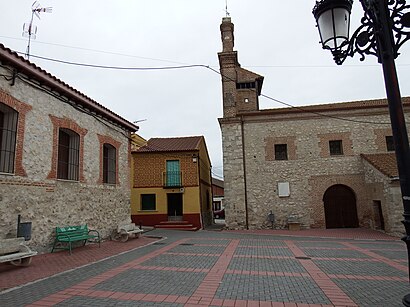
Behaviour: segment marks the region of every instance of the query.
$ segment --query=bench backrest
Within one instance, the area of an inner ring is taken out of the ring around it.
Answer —
[[[20,250],[20,245],[23,244],[24,240],[24,237],[17,237],[19,238],[0,239],[0,255],[8,254],[21,251]]]
[[[56,227],[56,232],[57,236],[66,234],[71,235],[87,235],[89,230],[88,231],[88,227],[85,223],[85,225],[74,226]]]
[[[136,227],[135,223],[129,223],[131,224],[127,224],[119,225],[118,227],[118,231],[120,231],[122,229],[126,231],[132,231],[136,229]]]

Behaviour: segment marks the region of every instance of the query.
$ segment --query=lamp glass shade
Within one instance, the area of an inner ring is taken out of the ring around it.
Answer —
[[[332,50],[339,49],[349,38],[350,16],[350,11],[344,8],[334,8],[325,11],[318,17],[317,22],[322,42],[323,48]]]

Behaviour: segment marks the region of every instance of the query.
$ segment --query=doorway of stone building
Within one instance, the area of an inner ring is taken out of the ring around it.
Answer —
[[[181,193],[168,193],[167,196],[167,201],[168,217],[168,221],[182,221],[183,219],[183,194]]]
[[[358,222],[356,202],[356,198],[354,192],[348,187],[344,185],[334,185],[327,189],[323,197],[326,223],[326,228],[353,228],[358,227]]]
[[[373,209],[375,225],[375,229],[380,230],[385,230],[385,226],[384,221],[382,210],[381,201],[377,200],[374,200],[373,203]]]

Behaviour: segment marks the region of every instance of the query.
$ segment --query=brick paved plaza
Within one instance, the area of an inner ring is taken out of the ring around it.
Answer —
[[[375,232],[368,235],[373,239],[355,239],[349,235],[342,239],[343,233],[332,238],[326,237],[331,231],[322,230],[314,235],[302,231],[298,233],[268,232],[200,231],[196,232],[164,231],[154,230],[145,235],[164,237],[158,240],[148,237],[132,241],[128,246],[118,242],[105,242],[102,247],[88,246],[75,249],[72,256],[65,251],[54,254],[37,256],[29,268],[0,267],[0,306],[199,306],[333,306],[402,306],[400,299],[409,292],[406,249],[402,241]],[[112,256],[96,262],[98,253],[105,254],[100,257]],[[84,265],[88,258],[92,264]],[[50,276],[66,269],[70,270]],[[23,286],[13,287],[17,283]],[[124,252],[127,248],[132,250]]]

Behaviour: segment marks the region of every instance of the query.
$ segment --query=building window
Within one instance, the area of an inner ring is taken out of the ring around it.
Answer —
[[[333,141],[329,141],[329,151],[331,156],[336,155],[343,155],[343,147],[342,140],[331,140]]]
[[[104,183],[115,184],[116,182],[116,148],[113,146],[109,144],[105,143],[103,146],[103,181]]]
[[[222,201],[213,201],[213,211],[218,211],[222,209],[221,202]]]
[[[393,138],[392,136],[387,136],[385,137],[386,143],[387,151],[395,151],[394,143]]]
[[[246,82],[242,83],[236,83],[236,88],[239,89],[246,89],[255,88],[256,86],[256,82]]]
[[[178,187],[182,186],[181,174],[180,167],[180,161],[178,160],[167,160],[166,163],[165,184],[166,187]]]
[[[156,194],[142,194],[141,197],[141,210],[156,210]]]
[[[0,172],[5,173],[14,173],[15,152],[16,148],[17,122],[18,122],[18,112],[9,107],[2,103],[0,103]]]
[[[57,179],[73,180],[78,181],[79,179],[79,157],[80,137],[78,134],[71,130],[63,128],[59,128],[58,151]]]
[[[287,148],[287,144],[276,144],[274,145],[275,151],[275,160],[288,160]]]

